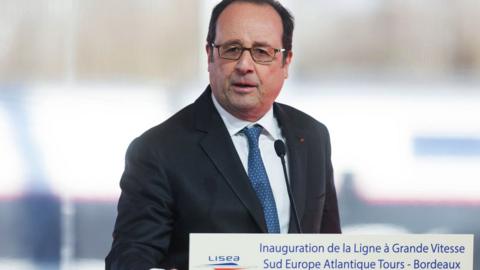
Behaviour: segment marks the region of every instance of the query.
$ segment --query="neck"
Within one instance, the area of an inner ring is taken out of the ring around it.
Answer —
[[[235,117],[242,120],[250,122],[255,122],[262,118],[268,111],[269,110],[255,110],[243,111],[224,109]]]

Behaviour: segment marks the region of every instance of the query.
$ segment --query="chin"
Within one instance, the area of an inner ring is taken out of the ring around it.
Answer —
[[[240,111],[248,111],[255,110],[260,104],[257,99],[253,99],[249,97],[238,97],[231,100],[231,105],[235,108]]]

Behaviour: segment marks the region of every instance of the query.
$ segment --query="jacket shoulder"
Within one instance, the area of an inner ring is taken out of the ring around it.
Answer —
[[[314,131],[315,130],[325,134],[328,136],[328,130],[325,125],[308,114],[291,106],[285,104],[279,103],[275,103],[278,116],[280,119],[280,121],[287,121],[291,125],[295,125],[298,129]]]
[[[182,138],[182,134],[191,134],[191,132],[194,128],[194,115],[193,104],[190,104],[179,111],[167,119],[163,122],[155,126],[150,128],[134,139],[133,143],[141,145],[149,145],[147,146],[155,148],[175,143]]]

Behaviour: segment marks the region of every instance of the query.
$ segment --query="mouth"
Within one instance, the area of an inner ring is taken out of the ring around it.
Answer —
[[[243,93],[248,93],[252,92],[256,90],[258,85],[256,83],[246,82],[236,82],[232,83],[232,88],[235,92],[245,94]]]

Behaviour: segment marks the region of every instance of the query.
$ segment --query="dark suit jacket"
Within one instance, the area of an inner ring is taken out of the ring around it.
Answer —
[[[260,202],[257,198],[227,130],[211,99],[211,91],[209,87],[197,100],[161,124],[149,130],[132,142],[127,151],[125,169],[120,183],[122,191],[118,205],[118,214],[114,231],[112,248],[106,259],[106,269],[124,269],[141,270],[156,267],[187,269],[189,233],[266,233],[266,227]],[[329,134],[325,126],[309,116],[289,106],[275,103],[274,112],[286,141],[289,164],[290,179],[303,233],[340,233],[340,224],[330,154]],[[289,232],[295,232],[295,226],[292,218]]]

